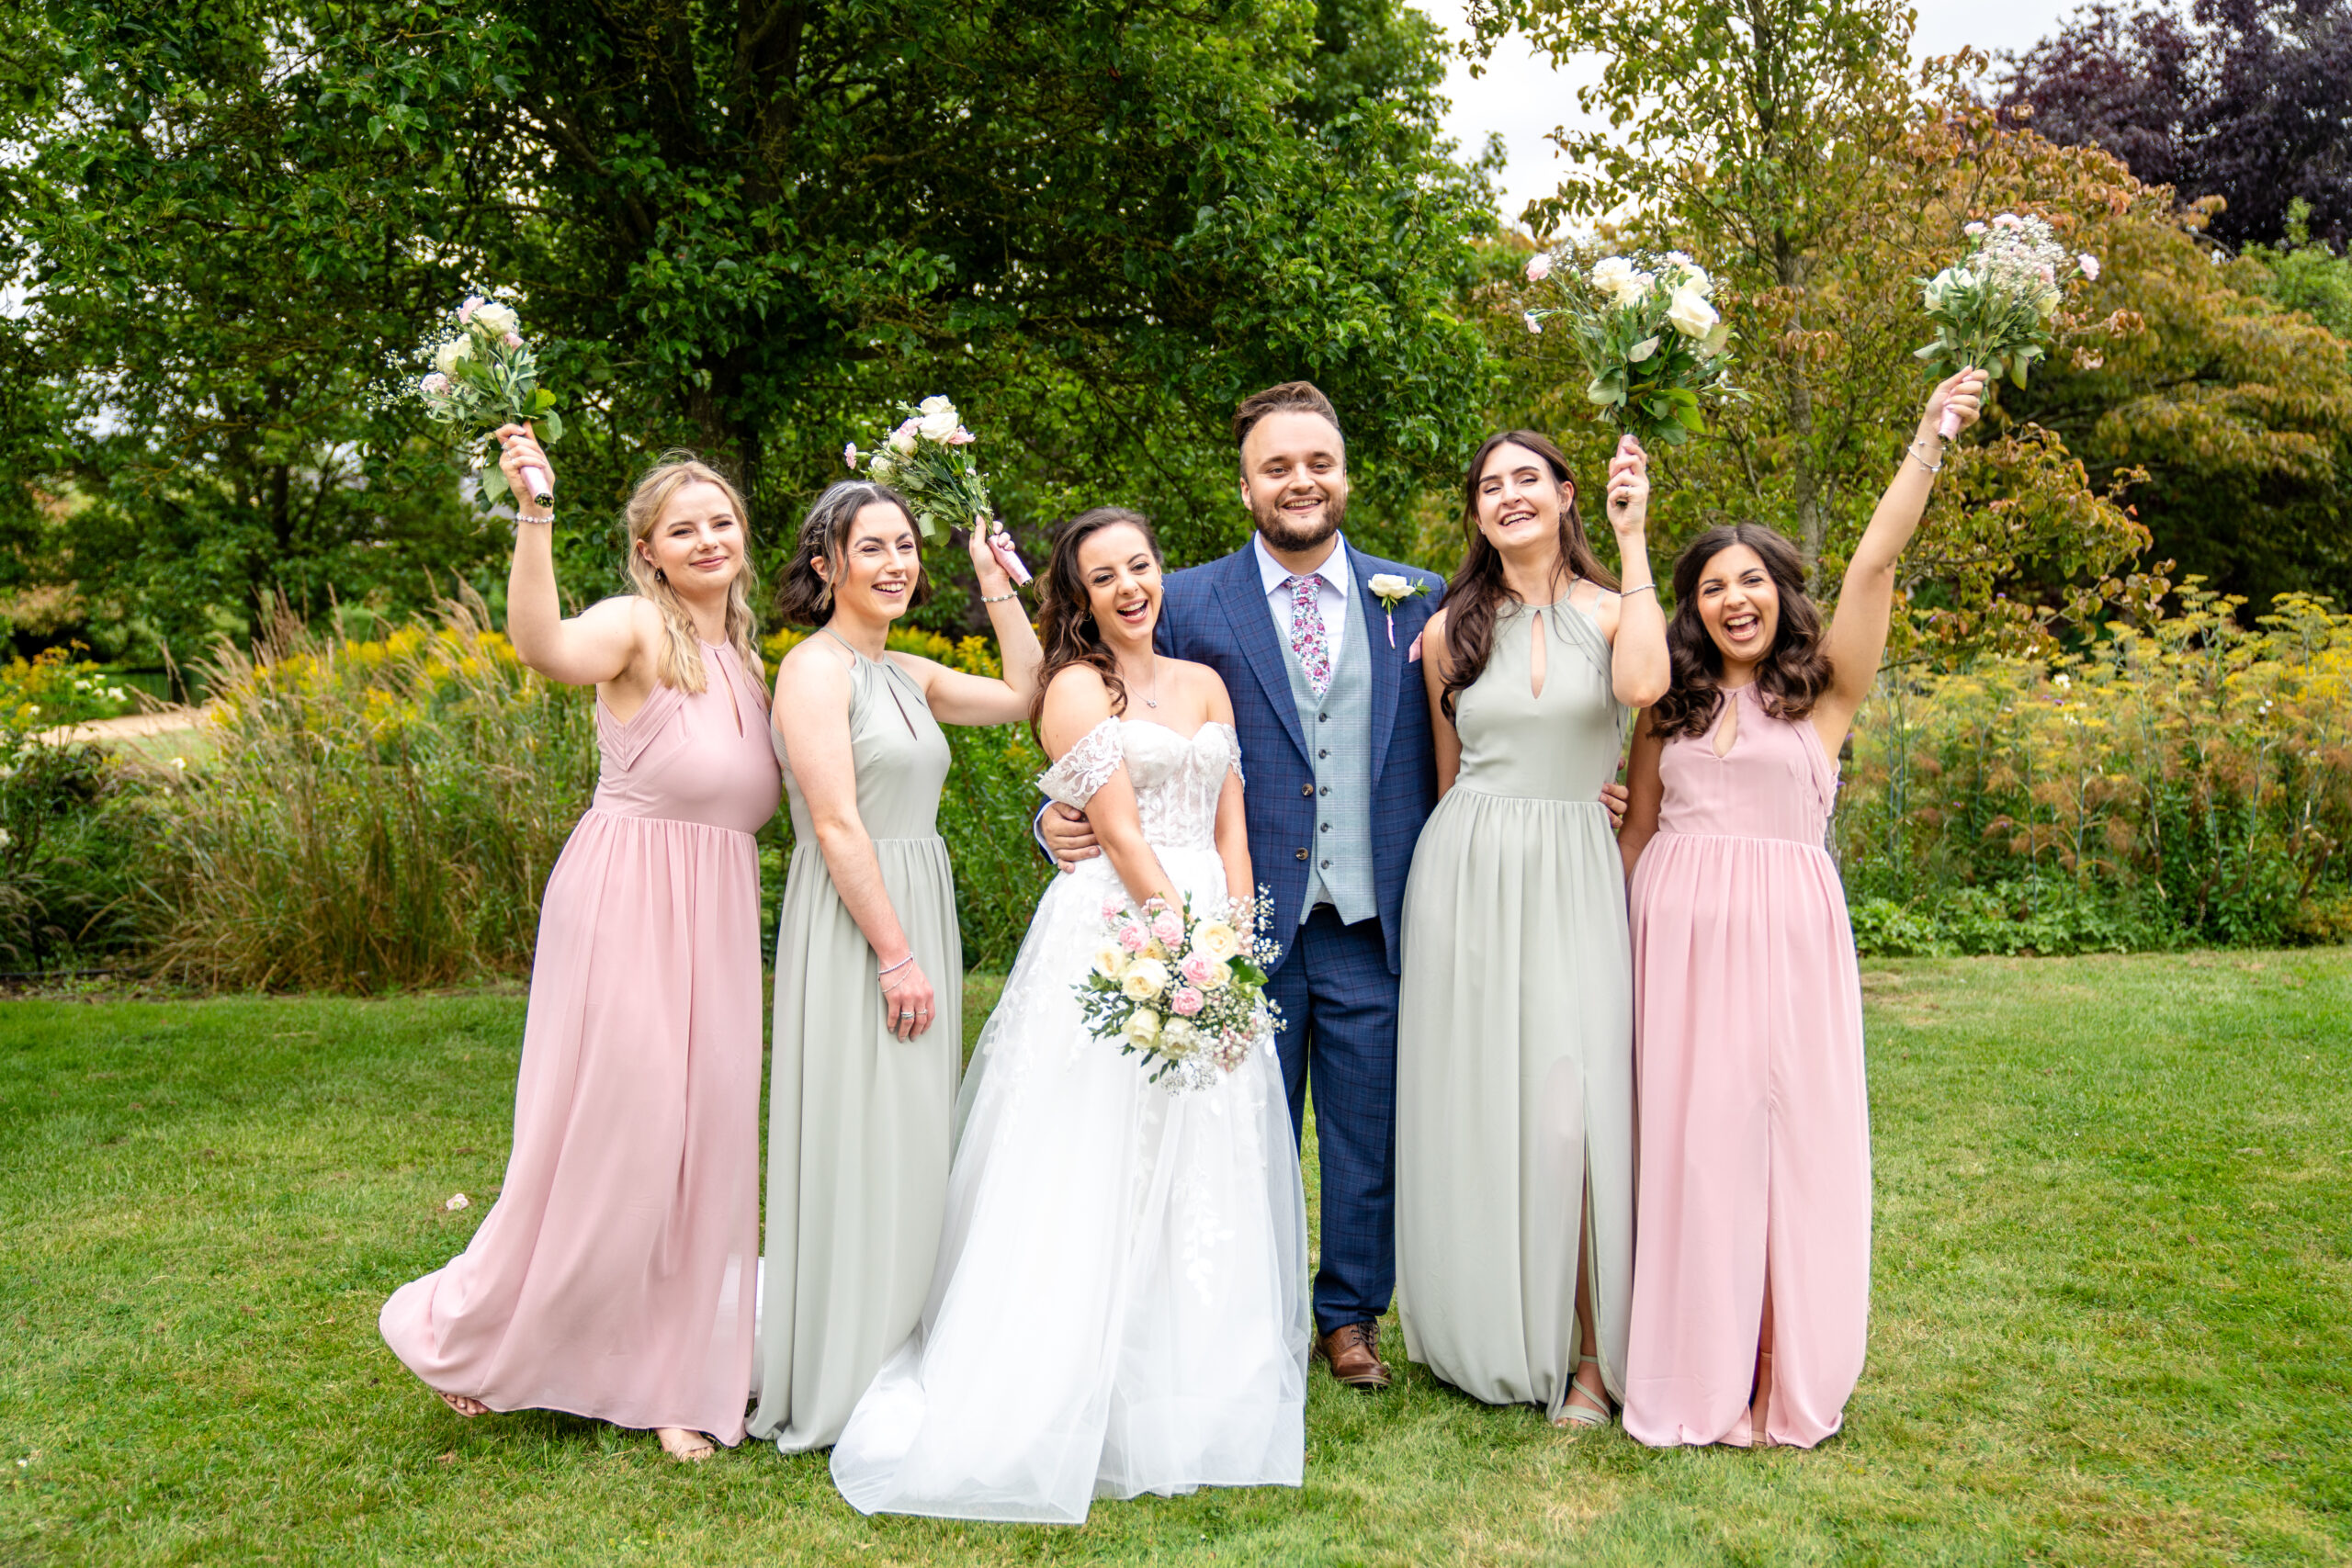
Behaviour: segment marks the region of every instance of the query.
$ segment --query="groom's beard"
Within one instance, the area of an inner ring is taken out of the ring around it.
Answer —
[[[1312,525],[1303,525],[1295,523],[1283,513],[1279,503],[1253,509],[1257,527],[1272,547],[1292,551],[1307,550],[1324,543],[1339,532],[1344,521],[1345,498],[1327,495],[1322,512]]]

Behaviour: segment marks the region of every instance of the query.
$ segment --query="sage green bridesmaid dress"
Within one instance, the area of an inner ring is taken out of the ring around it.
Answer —
[[[1611,690],[1610,649],[1592,619],[1566,600],[1549,606],[1510,606],[1498,614],[1489,664],[1456,701],[1462,766],[1421,833],[1405,896],[1397,1078],[1396,1245],[1399,1310],[1408,1354],[1447,1382],[1488,1404],[1534,1404],[1558,1415],[1581,1354],[1597,1354],[1608,1391],[1622,1401],[1633,1253],[1633,1078],[1630,946],[1622,861],[1599,791],[1617,769],[1625,713]],[[1575,1308],[1579,1188],[1584,1190],[1599,1345],[1581,1347]],[[1530,652],[1534,635],[1547,638],[1544,688],[1532,691]]]
[[[748,1429],[789,1453],[830,1447],[885,1359],[916,1329],[930,1283],[944,1217],[961,1056],[962,960],[950,862],[935,818],[952,753],[914,679],[890,662],[870,660],[841,643],[854,662],[850,718],[859,818],[871,837],[890,902],[933,992],[937,1015],[926,1032],[901,1042],[888,1030],[875,953],[835,891],[788,759],[782,769],[796,838],[781,911],[775,964],[758,1403]]]

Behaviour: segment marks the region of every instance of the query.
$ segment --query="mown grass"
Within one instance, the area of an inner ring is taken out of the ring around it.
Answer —
[[[1526,1410],[1487,1410],[1410,1371],[1388,1395],[1365,1399],[1314,1379],[1306,1487],[1101,1505],[1077,1531],[860,1518],[831,1492],[822,1461],[751,1446],[695,1470],[664,1463],[647,1437],[551,1415],[458,1421],[402,1373],[373,1330],[384,1294],[461,1246],[501,1178],[520,996],[0,1003],[0,1561],[11,1563],[857,1562],[2311,1563],[2352,1560],[2352,1327],[2351,953],[2181,957],[1908,961],[1869,968],[1880,1210],[1872,1354],[1845,1435],[1813,1453],[1649,1452],[1614,1432],[1571,1444]]]

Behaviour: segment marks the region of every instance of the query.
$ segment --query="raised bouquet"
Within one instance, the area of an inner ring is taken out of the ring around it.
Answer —
[[[471,295],[450,311],[455,328],[435,333],[419,351],[419,358],[432,367],[413,385],[427,418],[459,429],[469,448],[469,466],[478,478],[481,504],[492,506],[510,497],[508,481],[497,464],[493,432],[506,423],[531,425],[543,444],[560,441],[564,428],[554,394],[538,385],[539,369],[533,348],[521,333],[518,315],[511,304]],[[551,476],[533,466],[523,472],[537,504],[552,505]]]
[[[1032,575],[1021,561],[1010,537],[994,518],[987,484],[967,450],[975,441],[949,398],[934,395],[918,404],[898,403],[899,423],[884,435],[876,450],[863,454],[854,442],[844,448],[843,458],[853,472],[864,462],[865,474],[877,483],[888,485],[908,498],[917,525],[926,539],[937,539],[944,529],[988,526],[990,547],[1014,584],[1026,584]]]
[[[1281,1025],[1275,1004],[1265,996],[1266,965],[1276,955],[1273,944],[1258,934],[1268,919],[1266,899],[1235,898],[1221,909],[1189,914],[1156,897],[1138,910],[1116,894],[1102,906],[1106,936],[1086,977],[1076,987],[1091,1033],[1146,1060],[1149,1078],[1177,1091],[1209,1088],[1243,1064]]]
[[[1703,269],[1681,253],[1603,256],[1578,283],[1556,275],[1552,253],[1539,251],[1526,265],[1530,286],[1562,303],[1526,308],[1522,318],[1530,333],[1541,333],[1547,321],[1564,319],[1590,378],[1586,396],[1611,423],[1648,446],[1678,445],[1705,431],[1707,412],[1745,397],[1730,381],[1729,329],[1712,302],[1713,283]]]
[[[1963,259],[1929,278],[1914,279],[1922,287],[1925,310],[1936,329],[1936,339],[1914,351],[1939,380],[1969,367],[1987,371],[1994,386],[2005,376],[2019,388],[2026,386],[2030,368],[2050,351],[2052,323],[2073,278],[2096,279],[2100,266],[2096,256],[2070,254],[2044,219],[2004,212],[1986,222],[1972,221],[1963,227],[1972,247]],[[1947,410],[1939,430],[1947,440],[1958,433],[1958,416]]]

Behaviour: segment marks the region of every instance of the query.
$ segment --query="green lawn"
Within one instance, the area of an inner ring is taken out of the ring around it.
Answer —
[[[1387,1395],[1367,1399],[1314,1379],[1306,1487],[1100,1505],[1083,1530],[959,1526],[855,1516],[831,1492],[822,1460],[752,1446],[692,1470],[662,1461],[649,1437],[551,1415],[458,1420],[402,1372],[373,1329],[385,1293],[458,1250],[501,1179],[520,997],[0,1002],[0,1563],[871,1563],[921,1562],[2298,1563],[2352,1561],[2352,953],[1874,964],[1868,971],[1879,1183],[1877,1285],[1871,1359],[1843,1436],[1815,1453],[1649,1452],[1616,1432],[1569,1443],[1529,1410],[1487,1410],[1409,1371]]]

